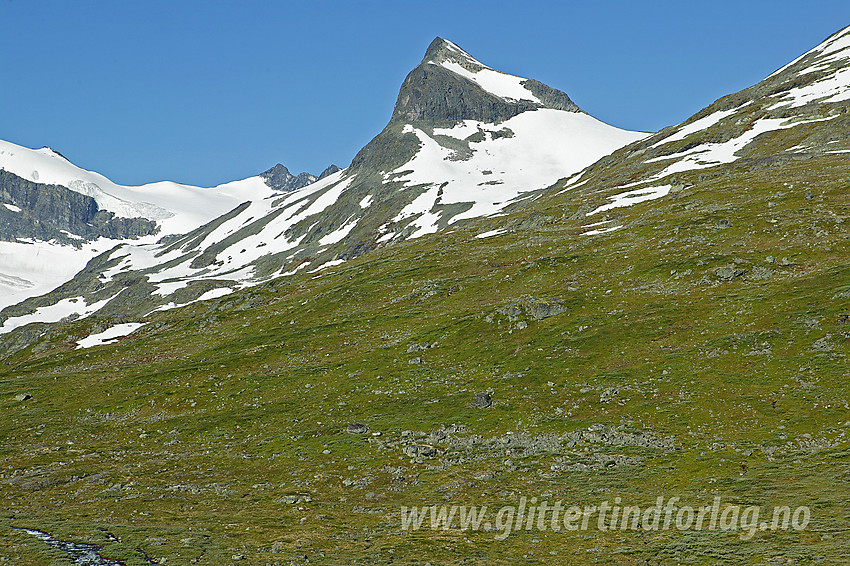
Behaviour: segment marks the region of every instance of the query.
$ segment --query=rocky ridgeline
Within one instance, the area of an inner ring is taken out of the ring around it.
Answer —
[[[304,187],[314,182],[340,170],[337,165],[331,165],[322,172],[318,177],[306,172],[302,172],[295,176],[283,165],[279,163],[272,168],[264,172],[260,175],[268,186],[276,190],[283,192],[290,192]]]

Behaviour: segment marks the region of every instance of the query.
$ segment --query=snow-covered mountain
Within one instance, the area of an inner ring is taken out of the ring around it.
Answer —
[[[99,174],[75,166],[59,153],[49,148],[33,150],[0,140],[0,283],[0,309],[46,292],[69,280],[93,258],[121,243],[153,244],[165,238],[190,231],[226,213],[242,203],[272,198],[315,181],[317,177],[304,173],[294,177],[280,164],[261,175],[211,188],[204,188],[169,182],[161,182],[138,186],[121,186]]]
[[[565,94],[536,81],[505,74],[485,66],[451,42],[438,38],[430,45],[422,62],[408,76],[401,87],[392,118],[384,130],[360,151],[345,171],[328,170],[314,184],[282,194],[271,189],[292,176],[278,167],[259,177],[206,190],[163,182],[136,188],[117,186],[95,173],[65,170],[74,166],[45,150],[37,156],[52,159],[57,172],[43,164],[21,159],[14,169],[24,177],[39,169],[38,178],[89,194],[106,210],[156,220],[162,234],[186,234],[155,242],[150,235],[99,255],[80,275],[49,296],[31,300],[0,313],[0,333],[8,332],[25,322],[63,317],[70,313],[52,306],[74,298],[72,311],[82,316],[91,313],[94,305],[143,315],[151,310],[176,306],[305,269],[311,271],[339,263],[381,245],[429,234],[464,219],[497,213],[523,194],[546,187],[647,134],[616,129],[584,113]]]
[[[0,167],[26,180],[43,185],[58,185],[78,193],[92,197],[100,208],[121,217],[134,218],[138,217],[156,221],[160,229],[160,235],[185,233],[230,210],[242,202],[268,197],[274,192],[260,176],[223,185],[210,189],[169,182],[158,182],[135,187],[116,184],[102,175],[75,166],[60,154],[49,148],[33,150],[0,140]]]

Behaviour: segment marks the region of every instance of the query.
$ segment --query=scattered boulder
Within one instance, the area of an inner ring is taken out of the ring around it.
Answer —
[[[294,494],[292,495],[286,495],[279,497],[274,501],[278,503],[292,504],[309,503],[312,501],[312,497],[308,494]]]
[[[773,275],[773,270],[759,266],[757,266],[747,275],[747,279],[752,280],[766,280],[770,279]]]
[[[437,455],[437,451],[435,447],[428,445],[414,445],[410,446],[406,446],[403,451],[406,455],[412,458],[431,458]]]
[[[554,299],[545,299],[529,296],[521,298],[506,305],[502,305],[496,308],[496,314],[500,314],[506,316],[509,322],[515,322],[519,321],[523,318],[539,321],[563,313],[567,311],[567,307],[558,300]],[[487,322],[493,322],[495,317],[491,314],[486,318]]]
[[[495,473],[487,471],[481,471],[483,472],[478,472],[473,475],[473,478],[478,481],[486,481],[491,480],[495,478]]]
[[[717,277],[721,280],[726,281],[730,281],[745,274],[746,270],[737,268],[730,266],[725,267],[717,268],[714,272]]]
[[[28,400],[32,399],[32,395],[28,393],[20,393],[14,397],[14,401],[19,402],[27,401]]]
[[[812,346],[812,350],[822,352],[828,352],[834,350],[834,346],[831,340],[831,336],[832,335],[828,334],[823,337],[815,341]]]
[[[346,431],[348,434],[352,434],[359,435],[366,434],[370,431],[369,427],[365,424],[357,422],[353,422],[348,424]]]
[[[492,406],[492,399],[490,395],[486,392],[477,392],[473,397],[471,405],[475,408],[488,408]]]
[[[607,403],[613,401],[619,393],[619,388],[615,387],[609,387],[602,391],[600,398],[600,403]]]

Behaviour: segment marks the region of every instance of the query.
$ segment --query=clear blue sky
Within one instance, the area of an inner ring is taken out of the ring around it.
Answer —
[[[206,186],[254,175],[281,161],[294,171],[320,172],[331,161],[345,167],[358,150],[381,130],[390,116],[400,83],[436,35],[450,39],[493,68],[540,80],[569,94],[574,101],[595,117],[622,128],[651,131],[682,121],[722,95],[745,88],[850,23],[850,3],[846,0],[624,1],[594,2],[550,1],[475,2],[347,1],[262,2],[242,1],[76,1],[0,0],[0,139],[32,147],[52,146],[77,164],[129,185],[165,179]]]

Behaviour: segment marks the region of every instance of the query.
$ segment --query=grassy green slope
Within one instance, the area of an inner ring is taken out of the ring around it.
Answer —
[[[698,173],[691,186],[664,199],[610,212],[622,230],[599,236],[582,236],[583,212],[602,203],[598,194],[576,191],[545,197],[514,213],[378,251],[311,276],[303,274],[224,298],[154,315],[146,327],[114,345],[74,351],[93,321],[80,321],[4,360],[0,373],[0,482],[4,510],[0,518],[0,555],[15,564],[63,563],[60,554],[12,527],[40,528],[62,539],[103,543],[105,555],[144,565],[140,548],[161,564],[416,563],[713,564],[838,564],[850,553],[847,510],[850,506],[850,418],[847,356],[850,345],[850,279],[846,156],[818,155],[755,167],[748,160]],[[399,506],[432,504],[514,505],[521,495],[587,506],[618,497],[633,505],[650,506],[658,495],[681,497],[684,504],[705,505],[715,496],[744,505],[809,505],[814,515],[807,530],[758,533],[748,542],[731,532],[584,532],[520,531],[499,542],[494,532],[401,530]],[[473,393],[492,389],[493,407],[471,408]],[[381,436],[346,434],[346,424],[363,421]],[[480,240],[473,235],[501,226],[509,232]],[[410,458],[415,446],[432,446],[436,454]],[[536,315],[553,305],[564,312],[543,318]],[[25,391],[33,398],[19,403],[12,398]],[[591,425],[603,425],[602,435],[587,432]]]

